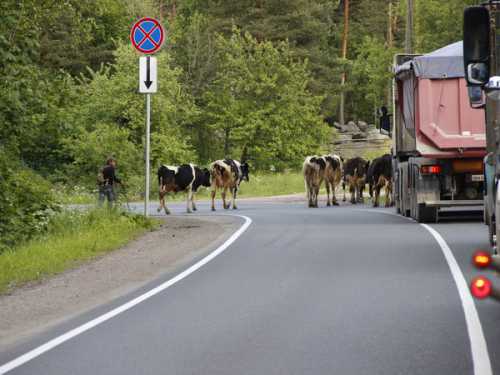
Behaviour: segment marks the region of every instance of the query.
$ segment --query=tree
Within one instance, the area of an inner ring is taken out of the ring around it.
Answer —
[[[288,43],[282,41],[275,46],[270,42],[260,42],[248,33],[243,34],[235,28],[229,39],[219,35],[217,42],[220,55],[220,63],[215,81],[206,95],[208,124],[214,132],[219,151],[216,156],[223,157],[230,156],[249,159],[255,168],[267,169],[273,167],[279,170],[285,168],[298,166],[304,155],[319,150],[326,140],[327,128],[320,115],[320,105],[322,98],[312,95],[307,88],[310,77],[306,62],[295,59]]]
[[[73,93],[73,105],[67,108],[70,113],[68,125],[73,129],[73,134],[65,139],[66,150],[73,160],[68,169],[69,175],[84,180],[89,184],[94,184],[96,172],[106,158],[112,155],[117,157],[125,177],[141,177],[143,172],[142,162],[144,135],[144,96],[137,94],[137,82],[138,70],[137,57],[129,44],[121,44],[115,53],[116,63],[108,68],[104,68],[96,72],[90,71],[90,77],[82,80]],[[162,77],[158,92],[152,99],[152,163],[157,166],[161,163],[174,164],[197,160],[191,145],[188,128],[193,117],[197,116],[197,111],[190,96],[184,91],[179,81],[181,72],[170,67],[170,55],[164,50],[158,54],[158,75]]]
[[[415,0],[415,36],[416,52],[421,53],[426,53],[462,39],[462,25],[463,9],[467,6],[476,4],[478,1],[470,0],[452,0],[444,2],[437,0]]]

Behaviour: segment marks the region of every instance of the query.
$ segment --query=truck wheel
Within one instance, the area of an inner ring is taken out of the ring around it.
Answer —
[[[494,223],[493,232],[495,236],[492,242],[496,242],[494,244],[493,250],[494,248],[494,253],[498,254],[499,253],[498,248],[498,244],[500,240],[500,227],[499,229],[500,219],[500,181],[498,181],[496,186],[496,190],[495,195],[496,196],[495,203],[495,220],[491,220],[491,218],[490,217],[490,222]]]
[[[490,245],[493,249],[494,248],[496,244],[495,243],[494,237],[496,233],[496,226],[494,221],[490,221],[490,224],[488,225],[489,233],[489,239]]]
[[[428,207],[424,205],[426,204],[421,203],[417,205],[416,210],[416,220],[420,223],[433,223],[437,222],[437,208],[435,207]]]

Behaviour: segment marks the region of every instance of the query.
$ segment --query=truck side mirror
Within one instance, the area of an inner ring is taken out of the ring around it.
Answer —
[[[473,6],[465,9],[464,13],[463,46],[463,50],[465,77],[469,85],[476,86],[483,86],[489,81],[490,35],[490,18],[488,9],[481,6]]]
[[[474,62],[476,63],[471,63],[467,65],[467,70],[466,74],[469,84],[474,85],[480,86],[486,84],[489,78],[489,70],[487,64],[482,62]]]

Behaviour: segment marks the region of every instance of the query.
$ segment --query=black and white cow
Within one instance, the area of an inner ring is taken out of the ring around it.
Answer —
[[[373,199],[373,207],[379,207],[379,199],[382,188],[386,188],[386,200],[385,204],[387,208],[392,205],[392,157],[390,154],[386,154],[373,160],[370,165],[367,172],[367,181],[369,185],[369,189],[370,195]]]
[[[200,186],[209,187],[211,183],[210,178],[210,171],[206,168],[202,169],[192,164],[185,164],[178,166],[169,166],[163,165],[158,169],[159,195],[160,205],[157,212],[160,212],[163,208],[167,216],[170,212],[166,205],[166,201],[165,197],[167,193],[172,192],[187,192],[187,212],[191,214],[191,206],[193,211],[197,210],[195,203],[195,194]]]
[[[224,209],[229,209],[231,203],[226,203],[226,196],[228,189],[232,196],[232,203],[233,209],[237,209],[236,203],[236,199],[239,188],[242,181],[249,181],[249,166],[246,162],[240,163],[239,161],[231,159],[225,159],[223,160],[217,160],[210,165],[210,171],[212,180],[211,195],[211,207],[212,211],[215,211],[215,198],[217,189],[221,189],[221,193],[223,201],[223,205]]]
[[[308,207],[318,208],[318,197],[321,185],[323,183],[325,176],[325,171],[327,167],[327,160],[322,156],[313,155],[311,156],[307,156],[303,164],[303,173],[305,185],[306,193],[308,201]]]
[[[351,194],[351,204],[359,203],[363,203],[363,192],[365,187],[367,171],[371,162],[359,157],[355,157],[348,160],[344,163],[344,171],[343,186],[344,194],[343,201],[346,201],[346,196],[345,189],[347,183]]]

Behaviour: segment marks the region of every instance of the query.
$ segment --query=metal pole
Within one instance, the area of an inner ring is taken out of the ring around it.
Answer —
[[[151,95],[146,93],[146,127],[145,162],[145,192],[144,211],[144,215],[146,218],[149,214],[149,203],[150,181],[150,117]]]
[[[408,54],[413,54],[413,30],[414,24],[413,26],[414,20],[413,19],[414,9],[413,0],[407,0],[407,17],[406,21],[405,40],[405,53]]]

